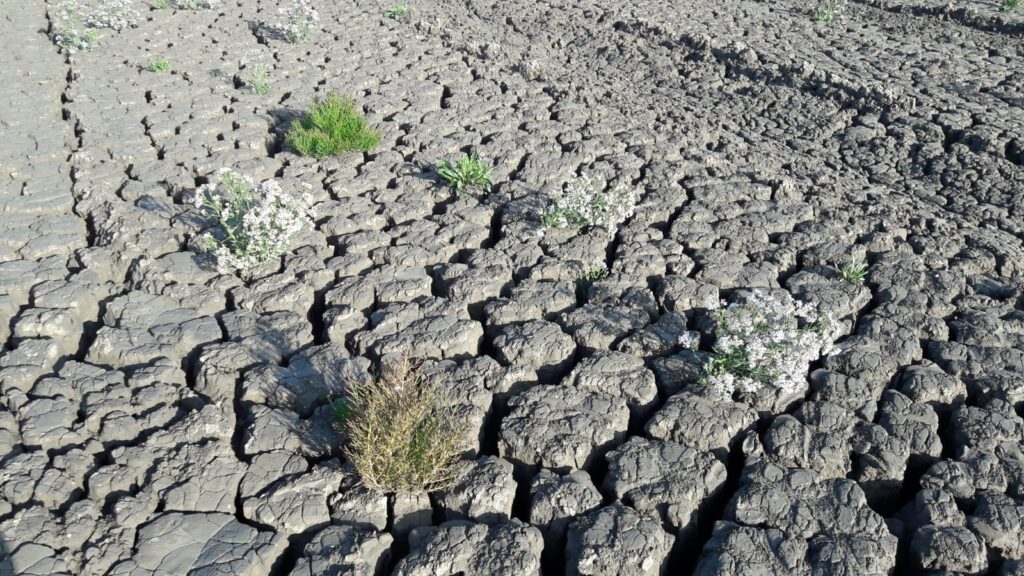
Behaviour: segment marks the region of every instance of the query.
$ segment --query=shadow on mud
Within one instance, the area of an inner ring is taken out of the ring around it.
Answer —
[[[14,576],[15,573],[13,567],[5,541],[0,537],[0,576]]]

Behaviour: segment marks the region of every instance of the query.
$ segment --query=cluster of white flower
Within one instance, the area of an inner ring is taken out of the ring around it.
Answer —
[[[599,190],[586,175],[566,184],[562,195],[551,199],[542,217],[543,226],[558,228],[582,228],[592,226],[601,227],[612,232],[624,221],[633,215],[639,196],[639,191],[621,184],[611,190]]]
[[[319,15],[316,9],[312,7],[309,0],[293,0],[292,5],[286,8],[280,8],[279,13],[281,20],[277,28],[284,39],[291,43],[300,43],[308,39],[312,32],[314,26],[319,20]]]
[[[677,341],[678,345],[687,350],[694,350],[698,349],[700,342],[700,333],[693,331],[687,331],[678,336]]]
[[[127,28],[136,25],[140,14],[132,7],[132,0],[106,0],[103,4],[88,16],[86,24],[94,28],[107,28],[119,31]]]
[[[208,248],[214,252],[221,271],[225,273],[237,270],[247,270],[261,265],[286,252],[295,236],[302,231],[313,227],[313,196],[307,192],[296,196],[284,194],[279,184],[271,179],[257,184],[250,178],[226,169],[218,172],[216,180],[199,188],[196,192],[194,203],[204,216],[220,228],[213,234],[206,234],[204,238]]]
[[[73,54],[77,52],[90,50],[97,45],[99,37],[95,30],[86,29],[82,22],[81,14],[82,10],[78,0],[64,0],[59,7],[60,13],[59,18],[61,23],[53,37],[57,44]]]
[[[172,5],[175,9],[186,10],[214,9],[219,7],[220,0],[173,0]]]
[[[789,394],[806,389],[808,364],[832,352],[836,324],[831,316],[821,317],[813,304],[798,302],[785,292],[776,297],[764,291],[754,290],[742,304],[732,304],[719,311],[713,355],[705,366],[706,383],[713,393],[721,397],[729,397],[737,389],[748,392],[755,392],[765,386],[776,387]]]

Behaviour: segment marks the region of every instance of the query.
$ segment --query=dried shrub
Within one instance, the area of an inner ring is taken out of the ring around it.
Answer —
[[[436,379],[427,376],[406,357],[385,367],[369,380],[348,382],[346,396],[335,404],[335,413],[343,428],[346,439],[345,453],[366,487],[383,492],[427,492],[447,488],[453,484],[457,477],[456,463],[465,446],[465,434],[454,418],[452,410],[438,390]]]

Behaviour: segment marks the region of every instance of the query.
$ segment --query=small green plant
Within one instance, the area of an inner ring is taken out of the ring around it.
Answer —
[[[344,452],[365,486],[381,492],[427,492],[447,488],[453,484],[457,476],[456,464],[464,446],[465,432],[459,427],[451,409],[439,392],[436,380],[426,376],[406,358],[385,367],[369,380],[347,382],[345,397],[334,403],[334,412],[343,430],[346,441]]]
[[[152,6],[154,9],[161,10],[170,8],[170,4],[169,0],[153,0]]]
[[[258,95],[266,95],[272,90],[272,84],[269,78],[269,74],[262,62],[258,61],[251,65],[251,69],[244,79],[246,86],[254,93]]]
[[[621,184],[613,189],[605,190],[603,185],[596,187],[588,177],[584,176],[567,183],[561,195],[551,198],[541,218],[542,226],[553,228],[574,228],[599,227],[614,232],[620,224],[633,215],[639,196],[637,190]]]
[[[846,7],[846,0],[817,0],[816,6],[812,11],[812,18],[815,22],[830,23],[842,17],[842,15]]]
[[[312,156],[319,159],[348,151],[370,151],[379,144],[379,135],[370,128],[351,100],[343,99],[331,93],[323,100],[317,101],[302,119],[293,124],[286,136],[286,147],[303,156]]]
[[[227,170],[220,170],[214,181],[199,188],[196,192],[194,204],[204,218],[212,225],[213,231],[203,235],[200,243],[216,257],[219,269],[224,273],[255,268],[276,258],[288,250],[294,237],[304,230],[312,229],[312,197],[308,192],[298,195],[286,195],[275,180],[267,180],[257,184],[252,179]]]
[[[87,28],[83,22],[80,6],[78,0],[64,0],[59,7],[59,17],[60,23],[53,38],[57,44],[72,54],[91,50],[99,44],[99,35],[96,30]]]
[[[584,299],[594,283],[608,277],[610,273],[609,269],[605,265],[601,264],[588,270],[576,279],[577,298]]]
[[[166,72],[171,69],[171,65],[170,61],[164,58],[159,58],[150,62],[147,69],[152,72]]]
[[[1012,12],[1016,10],[1020,7],[1021,0],[1003,0],[1003,1],[999,8],[1000,11],[1006,13]]]
[[[610,273],[607,267],[600,265],[592,268],[582,275],[578,280],[588,283],[592,283],[608,277]]]
[[[492,185],[491,174],[493,167],[480,160],[478,153],[474,152],[460,158],[454,164],[445,159],[437,162],[437,174],[446,184],[452,188],[458,197],[466,193],[477,195],[473,193],[489,194]]]
[[[843,279],[852,284],[863,284],[868,274],[868,270],[869,266],[867,262],[861,262],[854,264],[848,265],[841,268],[841,272]]]
[[[407,6],[403,4],[394,6],[384,12],[385,17],[398,21],[399,21],[407,15],[409,10]]]

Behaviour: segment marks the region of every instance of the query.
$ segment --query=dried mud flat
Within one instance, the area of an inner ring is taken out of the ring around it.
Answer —
[[[843,23],[815,25],[799,2],[607,0],[413,0],[401,23],[382,17],[387,5],[366,0],[321,3],[321,28],[307,44],[260,43],[257,25],[277,14],[277,1],[231,0],[219,11],[146,11],[139,27],[107,35],[96,51],[66,56],[47,38],[57,3],[0,0],[5,31],[0,48],[0,575],[557,574],[1024,574],[1024,13],[1001,13],[984,1],[865,0],[852,3]],[[342,461],[329,407],[347,372],[402,349],[433,360],[473,437],[471,468],[455,488],[427,496],[383,496],[361,487]],[[811,368],[806,398],[763,394],[722,401],[702,396],[678,338],[686,329],[707,331],[705,306],[742,288],[784,289],[848,321],[838,351]],[[314,187],[318,224],[281,263],[244,282],[209,269],[187,246],[199,225],[185,197],[212,172],[223,167]],[[280,150],[282,128],[316,96],[330,90],[356,98],[383,137],[379,150],[315,162]],[[638,212],[615,233],[538,231],[541,197],[582,170],[643,188]],[[495,193],[485,199],[454,199],[425,176],[434,160],[473,148],[497,163]],[[262,97],[240,88],[239,64],[258,56],[267,64],[275,91]],[[864,286],[843,281],[838,268],[865,259],[872,265]],[[581,291],[576,278],[599,263],[610,276]],[[157,56],[175,63],[170,75],[142,69]]]

